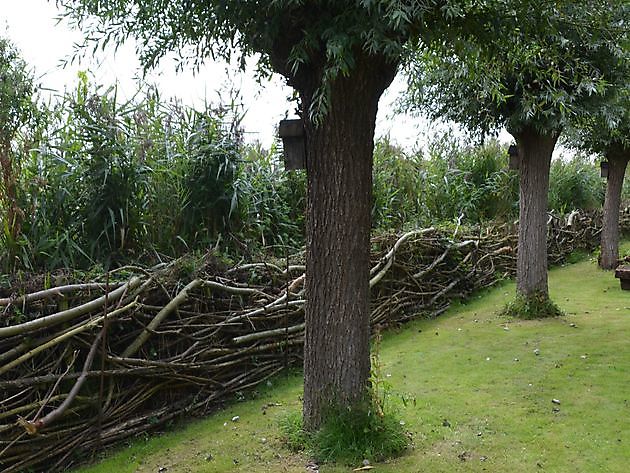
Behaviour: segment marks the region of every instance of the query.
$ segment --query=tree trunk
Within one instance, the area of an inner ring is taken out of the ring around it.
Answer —
[[[355,67],[348,76],[335,79],[331,85],[327,112],[319,126],[306,119],[308,194],[307,225],[307,259],[304,364],[304,398],[303,403],[304,427],[309,430],[319,429],[327,408],[352,406],[364,398],[370,371],[369,344],[369,282],[373,140],[377,108],[380,96],[393,79],[397,66],[382,58],[358,52]],[[313,99],[314,88],[300,90],[305,116]]]
[[[603,216],[603,223],[601,237],[601,252],[599,264],[602,269],[615,269],[618,263],[619,255],[619,214],[624,177],[628,161],[630,157],[630,151],[622,148],[610,148],[606,154],[609,165]]]
[[[527,127],[514,135],[519,149],[519,181],[520,185],[519,212],[519,227],[517,261],[517,294],[528,298],[535,296],[548,297],[547,264],[547,212],[550,164],[553,151],[558,137],[557,133],[544,135],[531,127]]]

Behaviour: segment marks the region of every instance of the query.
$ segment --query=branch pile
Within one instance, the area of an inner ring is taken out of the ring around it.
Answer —
[[[84,460],[88,455],[134,435],[153,430],[180,416],[200,416],[290,366],[301,366],[304,324],[304,266],[297,264],[248,263],[228,269],[209,256],[202,265],[193,268],[188,260],[179,260],[148,270],[132,267],[97,281],[61,285],[43,289],[11,294],[0,300],[0,470],[7,472],[30,470],[61,471]],[[373,239],[372,298],[372,324],[381,328],[399,324],[415,317],[434,317],[446,310],[451,300],[464,297],[514,274],[516,241],[513,225],[473,231],[425,229],[398,235],[384,235]],[[575,213],[566,218],[549,217],[549,239],[550,263],[558,263],[576,249],[592,250],[598,242],[598,217]],[[625,213],[624,222],[630,225],[630,215]]]

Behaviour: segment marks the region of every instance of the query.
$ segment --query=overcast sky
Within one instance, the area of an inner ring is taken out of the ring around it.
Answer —
[[[131,96],[137,89],[135,79],[140,73],[140,67],[132,44],[128,44],[114,52],[112,48],[96,57],[62,69],[60,65],[63,60],[72,57],[74,44],[82,40],[81,32],[70,30],[68,26],[55,20],[59,13],[54,3],[46,0],[0,0],[0,30],[17,45],[23,57],[34,69],[41,84],[45,87],[61,91],[65,88],[73,88],[79,70],[89,71],[97,83],[108,86],[118,81],[120,93],[124,96]],[[221,90],[225,91],[233,85],[241,91],[247,113],[244,124],[249,141],[260,140],[266,147],[272,142],[276,124],[287,115],[291,117],[295,107],[286,100],[291,92],[279,76],[263,84],[257,84],[252,73],[241,74],[223,64],[209,62],[195,75],[189,70],[176,75],[174,63],[166,61],[146,78],[147,82],[157,84],[163,97],[176,97],[190,105],[201,104],[206,99],[212,102],[217,102]],[[406,116],[393,116],[391,105],[404,85],[402,80],[397,79],[381,100],[377,122],[377,136],[389,135],[398,143],[410,150],[421,144],[428,133],[426,122]]]

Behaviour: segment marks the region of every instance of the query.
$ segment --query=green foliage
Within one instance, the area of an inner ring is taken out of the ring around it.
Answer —
[[[373,224],[378,228],[400,228],[406,225],[429,226],[439,222],[454,222],[461,218],[468,223],[479,223],[495,219],[511,219],[517,214],[518,184],[516,174],[507,170],[507,150],[497,142],[491,141],[482,146],[463,145],[448,135],[441,135],[430,142],[426,152],[407,156],[387,141],[377,143],[375,151]]]
[[[422,204],[422,191],[419,180],[423,170],[422,158],[419,154],[409,155],[385,138],[376,143],[374,153],[372,218],[374,227],[393,228],[399,228],[406,224],[417,224],[426,217]]]
[[[19,53],[8,40],[0,37],[0,146],[4,148],[12,145],[16,136],[25,126],[33,123],[37,116],[38,111],[34,101],[35,87],[33,76],[27,65],[21,58]]]
[[[0,37],[0,246],[5,246],[6,252],[0,255],[0,268],[7,270],[12,268],[22,249],[20,234],[21,228],[26,216],[20,205],[21,195],[18,183],[24,160],[32,141],[36,137],[39,126],[40,113],[36,105],[36,94],[33,76],[28,67],[12,44]]]
[[[527,296],[517,293],[516,298],[505,306],[502,313],[507,316],[526,320],[547,318],[552,317],[558,317],[564,315],[561,309],[552,302],[547,294],[538,293]]]
[[[629,14],[627,2],[598,0],[589,2],[504,2],[502,12],[489,21],[481,11],[449,27],[458,37],[446,42],[437,32],[435,41],[416,51],[408,72],[410,91],[404,105],[421,110],[429,109],[431,115],[450,119],[482,134],[504,126],[511,132],[517,132],[526,127],[533,127],[545,134],[563,129],[577,117],[589,111],[600,110],[609,89],[627,81],[624,69],[617,66],[628,62],[628,30],[624,26]]]
[[[268,152],[257,145],[248,147],[245,151],[243,167],[236,183],[241,203],[241,220],[244,224],[242,231],[244,238],[255,243],[260,247],[276,247],[276,253],[281,256],[285,255],[287,250],[293,251],[304,244],[306,198],[306,174],[302,171],[285,172],[283,167],[281,150],[275,143]]]
[[[138,240],[141,232],[140,213],[142,206],[142,197],[146,192],[146,177],[148,170],[142,161],[137,158],[132,119],[126,114],[133,104],[118,104],[116,87],[101,93],[89,93],[87,78],[84,74],[75,96],[70,101],[70,110],[63,140],[58,147],[64,159],[75,164],[73,182],[79,186],[75,189],[76,221],[81,222],[81,232],[87,239],[90,245],[85,249],[92,259],[104,260],[109,267],[109,258],[116,259],[116,254],[132,247]]]
[[[456,221],[461,215],[467,223],[477,223],[490,220],[511,218],[517,211],[515,204],[517,197],[517,176],[507,170],[507,150],[494,141],[480,147],[461,146],[451,139],[443,137],[431,143],[429,150],[428,176],[425,180],[426,208],[430,209],[433,220],[444,221]]]
[[[269,152],[256,145],[244,145],[239,125],[243,115],[236,98],[218,106],[207,104],[200,111],[183,106],[178,101],[163,101],[157,91],[150,87],[124,103],[118,99],[115,87],[105,89],[91,84],[83,72],[75,90],[61,96],[53,106],[44,107],[35,140],[29,147],[16,178],[20,210],[30,216],[15,234],[9,231],[6,220],[0,239],[0,247],[10,251],[0,253],[3,263],[26,269],[69,267],[86,268],[98,263],[107,268],[140,259],[148,264],[166,257],[177,257],[187,252],[212,250],[238,255],[261,251],[283,256],[304,245],[304,215],[306,203],[306,182],[304,172],[284,172],[280,150],[275,144]]]
[[[577,154],[569,160],[556,160],[552,162],[550,173],[549,204],[549,209],[561,213],[566,213],[576,209],[588,210],[600,208],[604,198],[605,182],[600,178],[599,170],[589,157]]]
[[[257,145],[243,145],[238,128],[241,112],[228,105],[193,110],[174,101],[166,102],[152,88],[123,104],[117,100],[115,88],[104,89],[92,86],[83,74],[77,88],[44,113],[35,134],[37,140],[23,160],[18,181],[21,210],[34,217],[26,220],[19,234],[10,239],[8,231],[0,244],[12,254],[12,266],[28,269],[68,267],[85,268],[97,263],[107,267],[142,258],[146,263],[192,251],[214,250],[235,257],[260,252],[282,257],[304,246],[306,194],[306,173],[284,171],[278,144],[266,150]],[[494,140],[480,146],[466,145],[448,135],[437,135],[424,151],[407,154],[384,138],[375,145],[373,208],[373,228],[391,230],[459,221],[470,224],[514,219],[518,212],[517,174],[507,170],[507,150]],[[558,211],[596,207],[601,200],[602,184],[593,165],[580,155],[568,161],[558,160],[552,164],[550,198],[551,208]]]
[[[392,63],[407,62],[419,45],[427,45],[434,50],[444,48],[454,68],[440,78],[445,81],[469,79],[473,84],[465,93],[455,95],[466,108],[478,112],[469,119],[485,121],[489,104],[500,104],[512,109],[509,115],[553,121],[558,117],[550,108],[565,116],[576,107],[576,96],[585,97],[600,91],[607,84],[600,69],[592,66],[590,59],[605,57],[609,63],[619,58],[614,54],[621,48],[611,48],[624,24],[611,14],[622,1],[594,0],[583,6],[580,2],[549,2],[538,0],[482,0],[471,2],[457,1],[344,0],[309,2],[294,0],[269,0],[257,2],[134,0],[99,2],[88,0],[58,0],[65,20],[84,31],[84,52],[109,44],[121,44],[131,37],[135,39],[142,64],[147,70],[171,52],[181,61],[198,65],[209,57],[238,62],[243,68],[248,57],[255,57],[261,74],[280,73],[295,87],[307,93],[310,109],[304,111],[306,117],[317,124],[329,110],[330,85],[336,78],[350,75],[361,56],[382,56]],[[523,91],[522,101],[515,105],[513,90]],[[488,53],[497,60],[489,68]],[[478,45],[486,46],[480,54]],[[615,19],[618,23],[607,29]]]
[[[393,63],[399,61],[408,40],[416,37],[431,22],[446,22],[456,16],[463,16],[466,10],[456,0],[448,0],[438,7],[429,1],[403,2],[387,0],[354,0],[310,2],[291,0],[268,0],[260,2],[227,2],[220,0],[201,2],[152,0],[148,1],[124,0],[113,2],[95,2],[88,0],[58,0],[65,19],[71,24],[84,31],[85,39],[82,46],[84,51],[111,43],[120,44],[130,37],[135,38],[140,59],[145,68],[152,68],[164,56],[174,52],[179,61],[198,65],[209,57],[238,62],[243,68],[248,57],[255,57],[262,76],[276,71],[291,80],[293,86],[299,87],[298,82],[311,89],[311,108],[303,112],[314,122],[320,121],[329,109],[329,85],[338,77],[347,76],[354,68],[358,57],[367,53],[385,56]],[[306,86],[303,79],[312,75],[313,82]]]
[[[184,212],[187,217],[185,230],[189,236],[201,231],[212,237],[228,227],[229,220],[237,204],[234,186],[240,158],[240,144],[231,137],[225,135],[220,128],[221,123],[205,113],[195,112],[192,122],[192,133],[188,138],[187,149],[188,159],[186,166],[183,185],[188,189],[187,200],[184,206]]]
[[[226,107],[193,110],[174,102],[164,103],[153,88],[123,104],[118,100],[115,87],[105,90],[91,85],[83,73],[76,90],[63,96],[46,114],[46,125],[23,165],[20,182],[23,198],[20,205],[34,217],[26,221],[15,243],[20,248],[19,265],[26,268],[67,266],[86,267],[98,261],[107,266],[138,258],[143,253],[177,256],[184,251],[205,248],[219,241],[228,230],[231,219],[237,215],[235,185],[240,166],[241,144],[237,110]]]
[[[335,409],[325,417],[326,420],[319,431],[313,436],[312,443],[313,455],[321,462],[337,462],[349,464],[358,464],[364,459],[372,461],[380,461],[400,455],[408,447],[410,440],[405,428],[395,416],[391,414],[378,415],[372,405],[359,405],[353,408]]]

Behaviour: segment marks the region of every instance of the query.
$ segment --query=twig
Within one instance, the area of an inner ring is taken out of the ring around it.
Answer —
[[[178,295],[169,302],[153,319],[142,332],[122,354],[123,357],[130,357],[136,353],[148,339],[151,335],[151,331],[154,331],[166,317],[182,303],[187,300],[189,292],[201,285],[204,282],[198,278],[192,281],[181,290]]]
[[[76,335],[87,330],[96,325],[104,318],[102,316],[91,320],[73,329],[68,331],[37,347],[13,361],[8,363],[0,368],[0,375],[15,367],[39,353]],[[135,306],[136,302],[133,302],[124,307],[114,311],[109,314],[110,317],[123,313]]]
[[[75,399],[84,383],[87,378],[87,373],[91,366],[98,347],[98,344],[105,330],[101,330],[99,334],[94,341],[85,361],[82,373],[75,383],[71,390],[60,406],[55,409],[42,418],[31,421],[26,421],[22,423],[23,426],[30,435],[34,435],[51,424],[56,420],[62,416]]]

